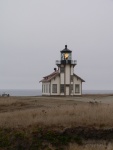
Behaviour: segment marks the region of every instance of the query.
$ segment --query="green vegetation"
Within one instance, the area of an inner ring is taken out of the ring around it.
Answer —
[[[61,150],[65,149],[65,145],[66,147],[70,142],[74,142],[78,144],[82,144],[82,140],[78,137],[73,135],[73,136],[66,134],[65,134],[62,132],[60,132],[52,130],[49,129],[49,130],[41,128],[34,128],[32,129],[0,129],[0,148],[12,150],[23,150],[27,149],[34,150],[40,149],[38,150],[51,150],[50,145],[56,150],[58,149],[58,150],[62,149]]]

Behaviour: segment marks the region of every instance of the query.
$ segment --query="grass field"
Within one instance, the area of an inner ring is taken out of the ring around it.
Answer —
[[[0,134],[2,137],[2,133],[6,130],[10,129],[9,133],[15,137],[12,133],[14,133],[12,130],[19,131],[19,139],[20,137],[20,131],[24,131],[28,135],[27,140],[30,139],[30,134],[37,130],[42,129],[40,130],[46,129],[46,132],[53,130],[49,135],[45,133],[45,130],[40,133],[46,137],[46,141],[50,145],[44,147],[40,147],[40,149],[50,150],[55,149],[55,143],[58,144],[62,139],[61,147],[58,147],[59,150],[62,148],[62,144],[69,144],[64,148],[67,150],[107,150],[112,150],[113,148],[111,135],[107,133],[102,133],[106,130],[111,130],[113,127],[113,105],[111,102],[110,104],[102,103],[102,99],[106,99],[110,96],[112,101],[112,96],[110,95],[86,95],[82,97],[82,102],[81,97],[77,97],[73,98],[68,97],[64,98],[60,97],[5,97],[7,98],[0,97],[0,130],[1,130]],[[82,136],[79,132],[79,137],[75,138],[73,132],[77,133],[77,129],[76,131],[70,130],[69,132],[68,129],[74,129],[79,127],[79,130],[84,130],[83,134],[86,139],[85,134],[86,132],[88,140],[83,139],[83,143],[81,142]],[[95,132],[98,130],[104,130],[96,135],[93,133],[94,139],[90,139],[90,135],[87,133],[91,131]],[[8,144],[4,145],[2,139],[6,139],[6,137],[0,138],[0,145],[3,150],[7,149]],[[106,135],[108,136],[108,140],[98,134]],[[96,138],[94,137],[99,135],[99,139],[95,142]],[[24,141],[23,145],[23,149],[27,149],[25,146]],[[76,139],[77,144],[72,139]],[[60,138],[56,141],[55,137]],[[10,139],[9,137],[8,142],[11,143]],[[99,100],[101,97],[101,103]],[[95,101],[91,101],[92,98]],[[57,135],[56,131],[58,132],[58,137]],[[43,145],[41,140],[41,146]],[[96,129],[94,131],[91,129]],[[65,130],[66,133],[64,137]],[[9,134],[7,134],[8,139]],[[34,137],[34,133],[32,136]]]

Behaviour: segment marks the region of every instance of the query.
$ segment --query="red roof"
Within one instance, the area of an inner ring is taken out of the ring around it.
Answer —
[[[59,70],[56,71],[44,77],[43,78],[41,81],[38,82],[49,82],[50,81],[58,75],[59,75]],[[83,82],[86,82],[84,80],[77,75],[76,74],[72,74],[75,76]]]
[[[59,75],[59,70],[56,71],[44,77],[43,78],[41,81],[38,82],[48,82],[54,78],[58,75]]]

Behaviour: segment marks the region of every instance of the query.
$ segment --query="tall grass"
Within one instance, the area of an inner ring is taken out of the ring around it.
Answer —
[[[80,146],[76,144],[70,144],[69,148],[66,149],[69,150],[113,150],[113,144],[109,143],[110,144],[106,144],[105,142],[103,142],[99,144],[94,143],[96,144],[88,144],[81,146]]]
[[[25,127],[29,126],[30,125],[36,125],[36,124],[40,126],[44,125],[49,126],[59,126],[68,127],[87,126],[102,127],[106,128],[113,127],[113,106],[111,105],[94,104],[90,104],[88,103],[83,105],[84,104],[71,105],[67,106],[67,105],[45,108],[47,107],[39,108],[35,108],[23,110],[19,110],[17,111],[0,113],[0,127],[10,127],[15,128],[20,126]]]
[[[6,96],[6,98],[2,97],[0,97],[0,108],[2,106],[6,106],[11,105],[18,102],[18,100],[14,98],[10,97],[7,98]]]

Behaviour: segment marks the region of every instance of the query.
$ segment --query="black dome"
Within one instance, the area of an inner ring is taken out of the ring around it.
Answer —
[[[71,53],[72,51],[67,48],[67,45],[65,45],[65,47],[62,51],[61,49],[61,53],[65,53],[66,52]]]

